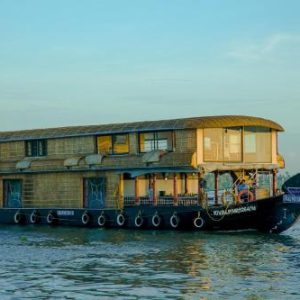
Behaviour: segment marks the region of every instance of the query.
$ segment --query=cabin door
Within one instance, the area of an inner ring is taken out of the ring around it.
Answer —
[[[94,209],[100,209],[104,207],[105,205],[105,178],[101,177],[97,178],[88,178],[84,179],[84,206],[85,208]]]
[[[20,180],[5,180],[3,181],[4,189],[4,207],[9,208],[21,208],[22,206],[22,181]]]

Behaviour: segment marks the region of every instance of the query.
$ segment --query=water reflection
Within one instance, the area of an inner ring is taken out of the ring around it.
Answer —
[[[297,288],[300,278],[299,267],[300,231],[299,227],[285,235],[273,235],[254,233],[235,232],[230,233],[218,232],[209,233],[191,232],[110,230],[99,229],[60,228],[25,226],[27,227],[9,226],[11,227],[0,227],[1,245],[1,258],[0,282],[3,297],[13,297],[18,298],[31,297],[49,299],[68,297],[70,299],[97,299],[104,297],[114,299],[216,299],[222,298],[239,299],[278,299],[282,298],[299,299],[300,295]]]

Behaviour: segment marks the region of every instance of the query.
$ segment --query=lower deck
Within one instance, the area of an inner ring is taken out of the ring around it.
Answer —
[[[226,205],[227,203],[240,201],[239,178],[247,178],[247,195],[250,195],[251,200],[258,200],[274,196],[276,192],[276,178],[272,172],[262,173],[254,172],[250,173],[238,172],[234,173],[226,172],[221,173],[213,172],[205,175],[193,172],[188,173],[164,172],[148,172],[133,177],[133,173],[101,172],[91,170],[87,172],[69,172],[59,173],[4,175],[0,175],[0,205],[4,208],[28,209],[33,208],[43,209],[55,207],[65,209],[122,209],[127,207],[146,206],[186,206],[205,207],[213,205]]]

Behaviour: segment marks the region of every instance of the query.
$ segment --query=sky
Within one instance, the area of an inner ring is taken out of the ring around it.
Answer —
[[[249,1],[231,0],[111,0],[107,1],[97,0],[76,1],[72,0],[0,0],[0,100],[1,108],[0,131],[38,128],[164,119],[212,115],[237,114],[257,116],[274,120],[285,128],[285,132],[280,134],[279,151],[284,155],[287,169],[291,174],[300,172],[300,124],[300,0],[253,0]]]

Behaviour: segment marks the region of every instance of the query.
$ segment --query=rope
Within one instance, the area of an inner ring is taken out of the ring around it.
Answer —
[[[230,203],[227,203],[226,207],[225,208],[225,212],[223,216],[222,216],[218,219],[216,219],[212,216],[211,216],[209,212],[209,208],[207,206],[206,208],[206,212],[208,216],[211,220],[215,222],[219,222],[223,220],[225,217],[227,212],[230,205]]]

